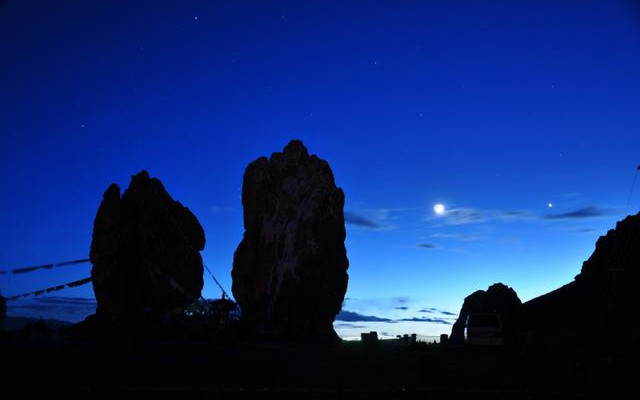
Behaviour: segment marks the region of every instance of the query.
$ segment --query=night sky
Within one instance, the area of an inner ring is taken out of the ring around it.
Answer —
[[[640,155],[640,5],[632,1],[390,1],[386,2],[312,1],[271,2],[263,1],[166,2],[150,1],[0,1],[0,211],[0,270],[88,257],[93,220],[104,191],[113,181],[125,189],[131,176],[144,168],[161,180],[171,195],[196,213],[208,237],[203,259],[230,292],[232,256],[243,234],[241,196],[243,169],[253,160],[280,150],[292,139],[301,138],[310,152],[330,162],[338,186],[344,189],[350,281],[338,331],[344,338],[370,329],[391,335],[414,332],[426,335],[448,333],[465,296],[498,281],[513,287],[524,302],[571,281],[593,250],[595,241],[622,217]],[[9,304],[9,315],[31,315],[78,320],[91,310],[92,285],[58,292],[57,297]],[[8,296],[90,276],[90,263],[78,266],[0,277],[1,294]],[[219,297],[217,286],[205,275],[204,297]],[[636,190],[628,211],[640,210],[640,190]],[[433,211],[436,204],[445,205],[442,214]]]

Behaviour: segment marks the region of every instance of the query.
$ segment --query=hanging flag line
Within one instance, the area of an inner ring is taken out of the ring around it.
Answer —
[[[92,277],[89,277],[64,284],[50,287],[45,289],[29,292],[14,296],[6,297],[6,300],[15,300],[22,297],[27,297],[31,295],[35,296],[39,296],[43,294],[62,290],[66,288],[71,288],[81,286],[86,284],[92,281]]]
[[[169,285],[187,299],[188,301],[193,302],[197,300],[190,295],[174,278],[168,275],[156,264],[150,259],[141,254],[142,259],[149,264],[154,272],[161,277],[167,281]]]
[[[214,281],[221,291],[223,295],[223,297],[230,299],[230,297],[226,292],[220,283],[213,274],[207,265],[203,263],[203,265],[206,270],[211,277]]]
[[[91,259],[80,259],[78,260],[66,261],[62,262],[46,264],[37,266],[26,267],[16,268],[8,270],[0,270],[0,275],[11,274],[22,274],[32,272],[37,270],[46,269],[51,269],[55,268],[87,263]]]
[[[86,278],[60,285],[12,296],[6,298],[6,300],[15,300],[22,297],[35,296],[39,296],[46,293],[55,292],[68,288],[77,287],[88,283],[92,281],[91,277]],[[169,285],[181,294],[191,301],[195,301],[189,293],[173,278],[169,276],[153,262],[144,257],[142,258],[151,265],[153,271],[168,281]],[[83,259],[52,264],[48,264],[39,266],[15,269],[11,270],[11,273],[24,273],[33,271],[39,269],[49,269],[58,266],[64,266],[83,263],[89,261],[89,259]]]

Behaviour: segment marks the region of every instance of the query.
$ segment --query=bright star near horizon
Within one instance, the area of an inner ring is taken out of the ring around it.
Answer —
[[[445,212],[445,207],[444,205],[439,203],[439,204],[434,205],[433,210],[434,208],[434,212],[438,215],[443,215]]]

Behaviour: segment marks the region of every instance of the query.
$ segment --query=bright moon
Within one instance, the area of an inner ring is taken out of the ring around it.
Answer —
[[[445,212],[445,206],[442,204],[435,204],[433,208],[435,213],[439,215],[443,215]]]

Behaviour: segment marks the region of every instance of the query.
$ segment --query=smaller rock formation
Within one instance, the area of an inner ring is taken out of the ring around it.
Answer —
[[[474,313],[487,313],[496,312],[500,317],[503,324],[505,343],[511,342],[517,333],[520,313],[522,307],[522,303],[513,289],[501,283],[492,284],[486,291],[479,290],[466,297],[458,318],[452,328],[450,343],[455,344],[464,344],[464,331],[466,320],[468,315]]]
[[[263,157],[252,162],[245,170],[242,195],[245,234],[234,255],[232,291],[241,308],[246,322],[255,329],[271,330],[298,337],[336,336],[332,324],[341,307],[347,287],[348,277],[347,273],[348,263],[344,242],[346,234],[343,215],[344,193],[335,184],[333,174],[328,163],[314,155],[309,155],[302,142],[295,140],[289,143],[282,152],[273,153],[270,159]]]
[[[90,256],[93,267],[91,272],[97,303],[97,315],[117,316],[134,313],[142,309],[160,310],[186,306],[199,297],[203,284],[203,263],[199,252],[205,245],[204,231],[193,213],[169,195],[160,181],[150,177],[145,170],[132,177],[128,190],[121,197],[119,187],[113,183],[106,191],[95,218]]]

